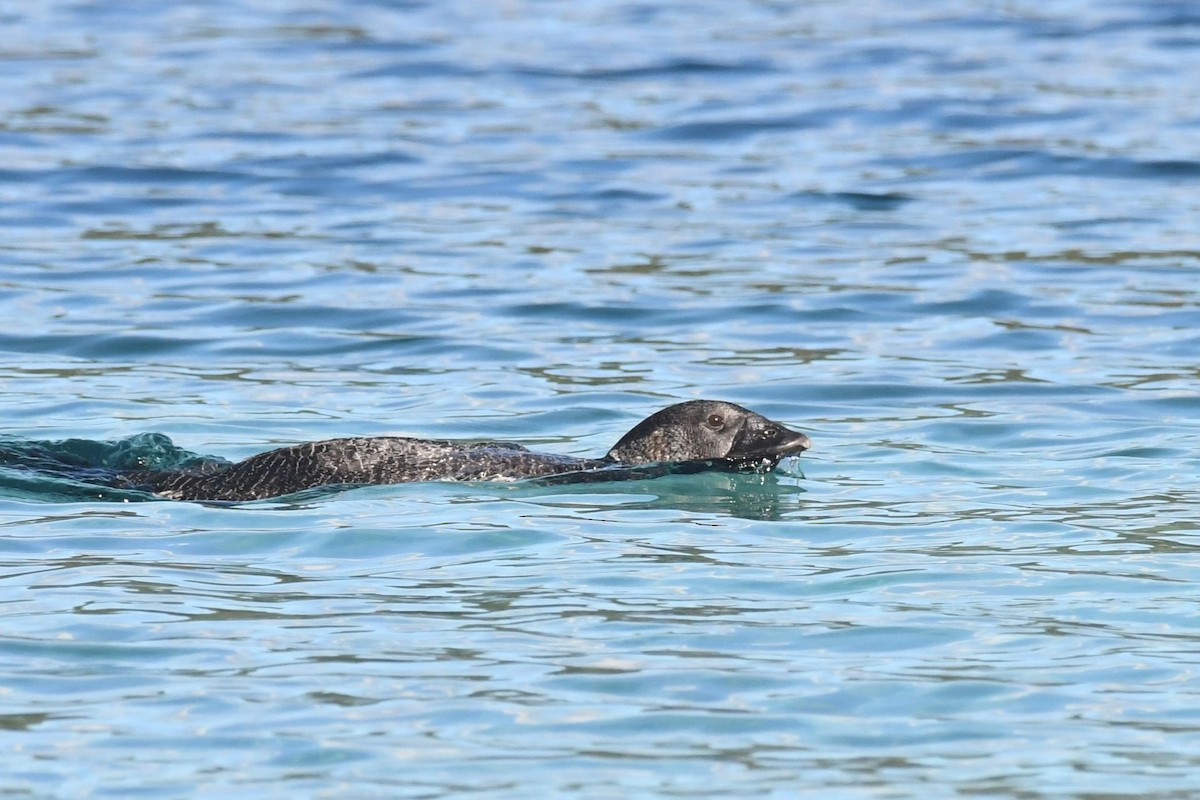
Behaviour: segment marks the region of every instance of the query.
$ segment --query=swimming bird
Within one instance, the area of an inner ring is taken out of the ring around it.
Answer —
[[[671,472],[724,471],[771,471],[784,456],[797,455],[812,446],[808,437],[740,406],[722,401],[692,400],[664,408],[633,427],[603,457],[596,459],[539,453],[509,442],[466,443],[399,437],[341,438],[300,444],[264,452],[234,464],[214,462],[200,469],[126,474],[129,484],[171,500],[243,501],[270,498],[317,487],[389,484],[422,481],[513,481],[534,478],[556,483],[653,477]]]

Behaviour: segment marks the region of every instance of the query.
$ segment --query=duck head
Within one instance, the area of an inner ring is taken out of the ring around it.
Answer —
[[[720,401],[694,400],[673,405],[655,413],[631,429],[605,456],[605,460],[622,464],[637,464],[713,460],[726,462],[729,469],[765,471],[773,469],[784,456],[797,455],[811,447],[809,437],[735,404]]]

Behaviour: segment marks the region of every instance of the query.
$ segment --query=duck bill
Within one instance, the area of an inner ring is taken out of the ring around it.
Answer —
[[[785,457],[799,454],[811,448],[811,441],[807,435],[764,420],[765,425],[748,425],[734,445],[728,457],[733,460],[746,461],[768,461],[773,465]]]
[[[786,436],[775,446],[775,451],[780,457],[798,454],[811,448],[811,440],[806,434],[792,431],[785,431]]]

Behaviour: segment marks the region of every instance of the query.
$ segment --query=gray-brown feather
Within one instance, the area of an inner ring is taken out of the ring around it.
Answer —
[[[656,413],[636,425],[600,460],[532,452],[516,444],[496,441],[472,444],[398,437],[342,438],[295,445],[263,453],[231,465],[208,461],[201,469],[170,472],[136,472],[123,476],[128,483],[171,499],[237,501],[275,497],[317,487],[433,481],[514,481],[540,477],[556,481],[648,478],[674,471],[713,469],[762,471],[773,468],[784,455],[802,451],[810,445],[807,438],[742,407],[718,401],[694,400],[673,405]]]
[[[606,466],[604,461],[532,452],[516,444],[495,442],[471,444],[397,437],[374,437],[323,440],[265,452],[210,474],[162,473],[130,476],[135,481],[144,480],[156,494],[172,499],[249,500],[277,496],[320,486],[354,484],[379,484],[437,480],[470,481],[510,481]]]

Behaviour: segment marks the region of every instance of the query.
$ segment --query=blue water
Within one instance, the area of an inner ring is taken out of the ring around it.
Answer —
[[[25,797],[768,798],[1185,798],[1200,792],[1200,238],[1200,16],[1191,2],[539,2],[69,3],[12,4],[0,18],[0,383],[5,441],[119,441],[154,432],[191,452],[233,459],[305,439],[385,434],[502,439],[569,455],[600,455],[637,420],[673,401],[703,396],[736,401],[813,437],[800,467],[766,476],[697,475],[585,487],[419,484],[220,508],[99,494],[57,476],[0,475],[0,794]]]

